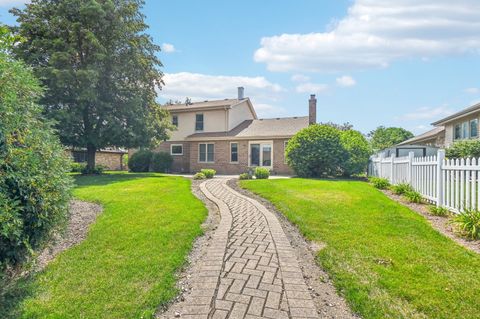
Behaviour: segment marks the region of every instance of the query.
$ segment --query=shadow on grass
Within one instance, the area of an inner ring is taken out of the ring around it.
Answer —
[[[100,175],[73,175],[75,182],[76,188],[80,188],[92,186],[100,186],[107,185],[115,183],[127,182],[140,179],[147,178],[165,178],[170,176],[161,175],[156,173],[139,173],[119,172],[111,173],[107,172],[107,173]]]
[[[2,286],[0,290],[0,318],[5,319],[10,319],[17,318],[21,317],[21,305],[24,300],[30,297],[34,294],[33,285],[35,274],[33,273],[23,277],[13,280],[12,280],[7,283],[4,281],[0,281],[0,283]]]

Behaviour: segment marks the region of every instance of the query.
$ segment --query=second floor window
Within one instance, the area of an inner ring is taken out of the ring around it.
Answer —
[[[178,117],[177,115],[173,115],[172,118],[172,125],[176,127],[178,127]]]
[[[204,129],[204,115],[202,114],[196,114],[195,129],[197,131],[203,131]]]

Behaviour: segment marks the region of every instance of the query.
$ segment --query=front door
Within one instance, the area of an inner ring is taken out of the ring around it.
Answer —
[[[272,142],[264,142],[266,143],[260,142],[262,143],[250,143],[250,166],[272,167]]]

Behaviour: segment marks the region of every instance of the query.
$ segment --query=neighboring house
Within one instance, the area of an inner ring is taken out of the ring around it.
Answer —
[[[243,98],[243,88],[238,88],[238,98],[203,102],[188,104],[179,104],[166,106],[171,116],[172,124],[178,128],[171,133],[171,138],[160,145],[157,150],[170,153],[174,159],[172,171],[177,172],[196,172],[203,168],[213,168],[220,174],[239,174],[247,171],[249,167],[265,167],[270,169],[273,174],[293,174],[291,168],[286,164],[285,153],[285,147],[289,139],[299,131],[311,124],[316,122],[316,102],[315,95],[311,95],[309,103],[309,117],[296,117],[265,119],[259,119],[249,98]]]
[[[398,144],[397,146],[406,147],[410,145],[419,146],[427,146],[441,148],[447,148],[455,142],[460,140],[477,139],[479,138],[480,102],[474,105],[456,113],[432,123],[435,128],[422,134]]]
[[[117,149],[103,149],[96,152],[95,161],[95,165],[100,165],[104,166],[108,170],[123,170],[127,168],[123,165],[124,160],[124,156],[129,153],[125,150]],[[79,149],[69,148],[65,150],[71,157],[74,162],[81,163],[87,163],[87,153],[85,149]]]
[[[375,154],[375,157],[380,156],[385,157],[389,157],[393,154],[396,157],[404,157],[409,156],[409,153],[412,152],[414,153],[414,157],[420,157],[431,156],[436,155],[439,148],[435,146],[424,145],[416,144],[401,144],[385,149]]]

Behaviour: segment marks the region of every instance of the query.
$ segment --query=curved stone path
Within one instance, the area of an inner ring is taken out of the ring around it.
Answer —
[[[192,280],[192,289],[177,316],[184,318],[270,318],[278,319],[289,318],[318,318],[317,311],[309,293],[294,252],[276,216],[258,202],[237,192],[229,187],[226,179],[212,179],[201,184],[200,188],[207,198],[215,203],[219,208],[221,219],[219,226],[213,236],[212,243],[202,259]]]

